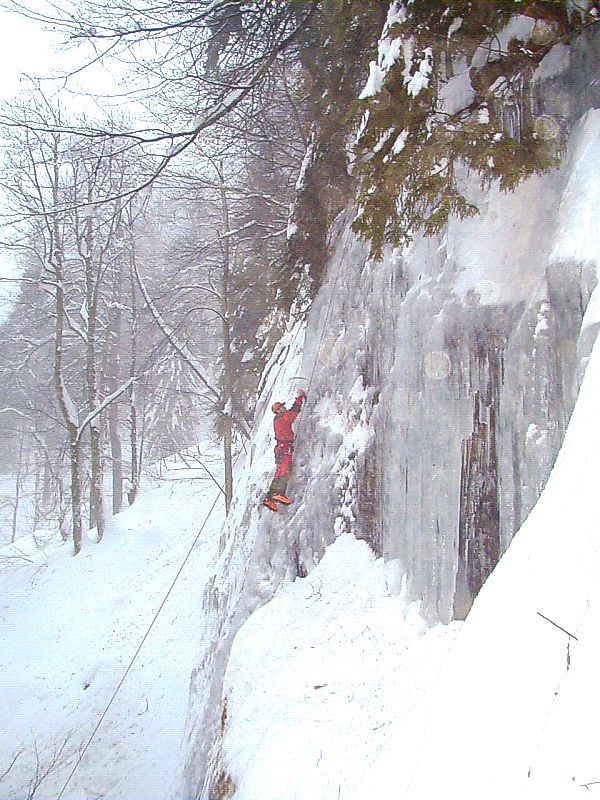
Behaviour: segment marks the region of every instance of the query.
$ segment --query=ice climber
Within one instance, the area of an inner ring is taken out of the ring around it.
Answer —
[[[272,406],[272,410],[275,416],[274,421],[274,432],[276,443],[274,451],[276,466],[275,473],[268,492],[262,503],[273,512],[278,510],[277,502],[287,506],[292,502],[286,495],[287,485],[292,469],[292,460],[294,448],[294,438],[293,423],[300,411],[306,395],[304,391],[300,390],[297,395],[292,405],[288,410],[282,402],[275,402]]]

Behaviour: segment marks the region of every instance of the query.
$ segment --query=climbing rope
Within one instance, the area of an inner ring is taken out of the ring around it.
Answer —
[[[167,601],[174,587],[189,559],[222,493],[220,491],[215,498],[212,505],[190,547],[183,561],[169,587],[151,622],[114,691],[110,699],[77,759],[61,789],[56,800],[61,800],[73,777],[108,713],[116,697],[124,683]]]

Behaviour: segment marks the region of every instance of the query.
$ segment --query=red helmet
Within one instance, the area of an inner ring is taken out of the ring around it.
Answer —
[[[276,414],[277,413],[285,408],[284,404],[280,402],[275,402],[272,406],[272,412]]]

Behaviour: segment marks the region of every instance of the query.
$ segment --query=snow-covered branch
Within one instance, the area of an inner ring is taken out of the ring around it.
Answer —
[[[100,404],[87,415],[79,427],[76,438],[79,440],[88,426],[113,402],[128,390],[135,382],[137,378],[135,376],[130,378],[116,390],[105,398]]]
[[[62,309],[68,326],[70,330],[78,336],[83,342],[87,342],[87,334],[84,329],[75,322],[72,317],[66,309]]]
[[[31,417],[18,409],[11,407],[5,407],[0,409],[0,414],[6,413],[10,412],[29,420],[32,421]]]

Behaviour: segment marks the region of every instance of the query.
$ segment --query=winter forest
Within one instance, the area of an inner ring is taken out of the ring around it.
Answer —
[[[22,76],[13,91],[5,80],[0,102],[0,800],[482,800],[559,800],[600,795],[599,713],[600,521],[596,482],[600,467],[600,344],[600,5],[589,0],[188,0],[1,0],[0,25]],[[282,445],[279,414],[292,414],[294,431]],[[283,453],[292,467],[275,491]]]

